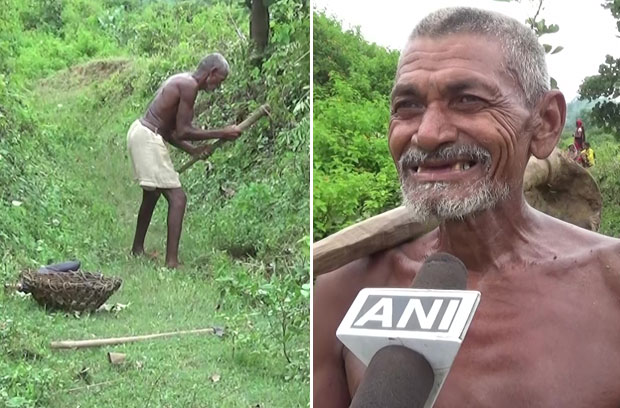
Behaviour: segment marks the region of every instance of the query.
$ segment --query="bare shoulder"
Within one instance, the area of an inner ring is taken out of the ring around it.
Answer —
[[[326,408],[343,408],[351,404],[343,355],[343,346],[336,336],[336,331],[347,310],[362,285],[358,275],[364,272],[367,266],[367,260],[361,259],[350,263],[336,270],[320,276],[316,280],[313,293],[313,328],[312,332],[313,340],[313,385],[314,405]]]
[[[322,308],[326,306],[331,310],[330,314],[337,313],[341,309],[348,307],[347,299],[354,297],[364,286],[364,277],[367,273],[370,260],[369,256],[352,262],[331,272],[322,275],[317,278],[315,282],[314,292],[315,306]]]
[[[387,286],[394,265],[398,263],[401,256],[399,249],[391,249],[361,258],[331,272],[321,275],[316,279],[314,287],[314,303],[315,329],[317,324],[321,326],[330,326],[330,336],[335,334],[335,329],[341,320],[360,290],[366,287],[381,286]]]
[[[316,281],[317,286],[333,289],[342,296],[342,291],[351,292],[355,295],[362,289],[366,287],[375,287],[394,286],[393,279],[402,274],[404,269],[409,269],[421,259],[425,258],[422,247],[414,242],[407,243],[369,255],[354,261],[334,271],[321,276]]]
[[[396,252],[389,250],[356,260],[336,270],[320,276],[316,279],[313,296],[313,373],[314,383],[313,392],[315,405],[325,408],[341,408],[349,406],[350,402],[349,385],[344,354],[344,346],[336,336],[337,329],[348,309],[359,292],[362,288],[372,286],[385,286],[380,283],[386,280]]]
[[[590,249],[588,251],[588,246],[585,246],[582,253],[584,258],[597,270],[606,286],[615,296],[620,296],[620,240],[616,238],[611,237],[589,231],[586,231],[587,235],[584,239],[589,245]]]
[[[315,282],[314,293],[315,307],[328,309],[330,315],[336,315],[339,322],[361,289],[369,287],[388,287],[409,286],[426,254],[427,245],[417,243],[423,239],[407,243],[363,257],[333,271],[318,277]]]
[[[580,265],[582,270],[587,274],[590,280],[601,278],[604,286],[615,294],[620,295],[620,239],[608,236],[572,225],[545,215],[543,227],[549,243],[558,254],[558,256]]]
[[[549,239],[549,244],[558,247],[558,249],[586,257],[588,253],[595,255],[601,255],[603,254],[620,256],[620,239],[608,236],[576,226],[549,216],[539,212],[540,222],[540,226]]]
[[[318,286],[323,286],[327,288],[337,288],[336,292],[341,296],[343,290],[352,292],[354,297],[362,289],[368,287],[409,287],[423,261],[431,254],[436,251],[437,237],[438,230],[434,230],[421,237],[369,255],[352,262],[332,272],[319,277],[316,282]]]
[[[180,73],[172,76],[167,79],[162,85],[161,89],[167,91],[172,90],[177,91],[184,94],[196,94],[198,90],[198,85],[196,81],[190,74],[186,73]]]

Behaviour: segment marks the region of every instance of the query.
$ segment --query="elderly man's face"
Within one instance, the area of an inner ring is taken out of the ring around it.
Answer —
[[[227,78],[227,75],[223,74],[219,71],[216,70],[208,76],[205,82],[205,86],[204,89],[207,90],[214,90],[220,87],[221,83]]]
[[[389,148],[398,168],[405,202],[412,211],[414,217],[422,221],[432,215],[443,219],[457,219],[472,213],[493,207],[498,202],[507,198],[512,189],[521,188],[523,172],[527,161],[529,137],[525,127],[529,114],[515,80],[504,70],[500,45],[495,41],[474,35],[454,34],[437,39],[419,38],[411,41],[403,52],[397,72],[391,103],[392,112],[389,131]]]

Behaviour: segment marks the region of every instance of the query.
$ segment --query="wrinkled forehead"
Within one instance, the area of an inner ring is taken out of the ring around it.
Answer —
[[[486,74],[507,74],[505,58],[499,41],[494,39],[479,35],[458,33],[440,36],[436,38],[426,37],[417,37],[408,41],[400,56],[397,70],[396,79],[402,74],[419,69],[432,69],[455,68],[469,69],[473,71],[480,71]]]
[[[419,37],[409,40],[402,52],[398,65],[396,76],[395,86],[407,84],[417,85],[416,82],[426,80],[431,74],[442,82],[456,82],[473,80],[489,89],[497,89],[502,94],[510,94],[517,93],[522,100],[522,92],[515,74],[511,72],[510,68],[506,62],[501,44],[498,40],[479,35],[458,33],[446,35],[437,38],[425,37]]]

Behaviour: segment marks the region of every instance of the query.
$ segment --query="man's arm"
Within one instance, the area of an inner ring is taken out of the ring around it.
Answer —
[[[194,145],[187,141],[181,140],[177,138],[176,139],[174,135],[170,138],[170,144],[171,144],[177,148],[193,156],[194,156],[199,153],[200,148]]]
[[[313,398],[314,406],[318,408],[345,408],[349,406],[351,401],[343,357],[343,346],[336,336],[336,330],[353,300],[359,291],[359,282],[355,282],[356,269],[360,266],[358,262],[354,262],[339,269],[321,276],[316,280],[313,297]]]
[[[241,130],[236,126],[230,126],[224,129],[212,130],[204,130],[194,127],[192,124],[194,113],[194,106],[197,90],[191,86],[184,84],[180,84],[179,89],[180,93],[179,98],[179,104],[176,119],[176,131],[171,138],[177,141],[214,139],[214,138],[234,140],[239,136]]]
[[[169,143],[194,157],[200,156],[205,153],[212,152],[213,149],[212,144],[195,145],[187,141],[180,140],[173,135]]]

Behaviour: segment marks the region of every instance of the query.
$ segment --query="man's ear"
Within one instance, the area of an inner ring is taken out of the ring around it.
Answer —
[[[537,159],[543,159],[549,156],[557,144],[564,128],[566,117],[566,104],[564,96],[560,91],[553,90],[546,93],[537,106],[535,112],[538,117],[534,119],[539,125],[534,130],[530,145],[530,151]]]

